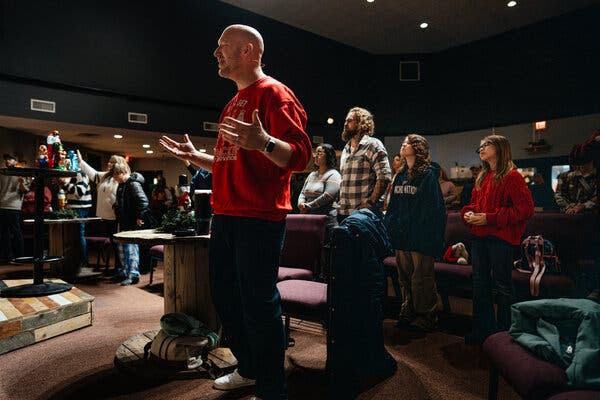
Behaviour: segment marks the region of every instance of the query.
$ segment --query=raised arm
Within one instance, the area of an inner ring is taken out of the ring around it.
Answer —
[[[174,156],[184,161],[188,161],[209,171],[212,172],[213,156],[199,151],[195,148],[187,134],[184,134],[184,142],[177,142],[166,136],[162,136],[159,142],[166,150]]]
[[[84,174],[88,177],[90,181],[97,183],[102,177],[105,173],[106,172],[100,172],[96,170],[83,160],[80,152],[77,148],[77,155],[78,161],[80,168]]]

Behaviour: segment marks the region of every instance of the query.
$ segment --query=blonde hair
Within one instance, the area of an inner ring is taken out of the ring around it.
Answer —
[[[108,171],[104,174],[100,180],[102,182],[106,181],[113,178],[114,173],[113,175],[112,169],[113,171],[113,166],[118,163],[122,163],[127,164],[124,158],[121,156],[114,154],[109,158],[109,162],[112,164]]]
[[[494,179],[498,183],[512,170],[516,168],[515,164],[513,163],[510,143],[506,137],[499,135],[488,135],[481,141],[485,142],[489,142],[495,147],[497,158],[498,159]],[[475,185],[476,189],[481,189],[481,184],[491,169],[488,162],[482,161],[483,166],[476,179]]]
[[[409,134],[406,138],[413,149],[415,153],[415,162],[409,174],[411,178],[419,175],[425,172],[429,168],[431,161],[429,154],[430,153],[428,141],[423,136],[416,134]],[[398,171],[402,171],[407,165],[405,157],[401,155],[401,165]]]
[[[367,110],[363,108],[358,107],[354,107],[349,110],[348,115],[353,115],[356,120],[357,127],[356,131],[361,137],[365,135],[373,136],[375,128],[374,119],[373,115]],[[345,127],[342,133],[342,140],[347,141],[354,136],[354,133],[348,132]]]
[[[109,172],[111,176],[123,174],[130,174],[131,170],[128,164],[124,161],[122,162],[118,162],[112,165],[111,170],[110,168]]]

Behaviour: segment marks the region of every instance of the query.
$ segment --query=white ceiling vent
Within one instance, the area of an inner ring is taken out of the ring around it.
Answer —
[[[323,143],[324,139],[322,136],[314,136],[313,134],[312,138],[312,142],[315,144],[319,144]]]
[[[128,122],[132,123],[143,124],[147,124],[148,122],[148,115],[146,114],[140,113],[128,112]]]
[[[206,131],[214,132],[218,132],[218,123],[210,122],[203,122],[203,130]]]
[[[55,113],[56,111],[56,104],[55,102],[36,99],[31,98],[30,101],[30,106],[31,110],[36,111],[51,113]]]

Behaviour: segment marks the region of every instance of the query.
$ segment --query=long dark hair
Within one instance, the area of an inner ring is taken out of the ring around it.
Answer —
[[[337,166],[337,159],[335,150],[331,144],[326,143],[322,143],[316,148],[320,147],[322,148],[325,154],[325,159],[327,168],[330,169],[335,169]],[[318,169],[318,166],[315,165],[315,169]]]
[[[423,136],[416,134],[409,134],[406,138],[413,149],[415,153],[415,162],[411,171],[409,171],[409,177],[413,178],[424,173],[429,167],[431,162],[429,152],[429,143]],[[399,170],[400,171],[404,170],[404,168],[408,168],[405,156],[401,156],[401,166]]]

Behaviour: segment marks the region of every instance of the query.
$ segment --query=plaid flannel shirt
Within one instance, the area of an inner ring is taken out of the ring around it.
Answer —
[[[364,134],[355,151],[351,153],[350,140],[343,149],[340,162],[342,179],[340,190],[339,214],[344,215],[350,215],[359,205],[367,200],[371,194],[375,186],[376,180],[391,180],[391,170],[386,149],[380,140]],[[381,207],[386,194],[383,194],[378,201],[377,206]]]

